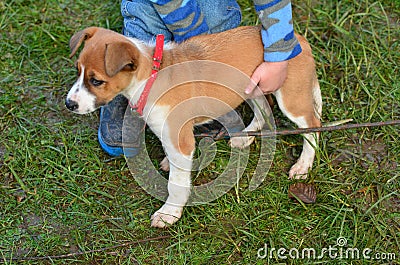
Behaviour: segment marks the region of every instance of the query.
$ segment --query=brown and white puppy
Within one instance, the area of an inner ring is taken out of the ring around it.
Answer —
[[[179,70],[173,70],[164,75],[160,74],[153,86],[143,113],[143,117],[151,129],[161,140],[167,157],[170,162],[167,167],[164,159],[164,167],[170,170],[168,184],[169,195],[166,202],[152,217],[152,227],[163,227],[175,223],[181,216],[184,206],[188,201],[190,190],[190,172],[195,144],[193,125],[206,121],[210,117],[217,117],[235,108],[248,97],[244,92],[250,76],[263,59],[263,48],[259,27],[239,27],[222,33],[196,36],[180,44],[170,43],[166,45],[161,66],[162,70],[175,65],[182,66]],[[66,107],[75,113],[82,114],[91,112],[111,101],[117,94],[123,94],[135,104],[143,90],[144,84],[151,74],[153,47],[133,38],[129,38],[112,31],[95,27],[91,27],[77,33],[70,39],[71,58],[84,42],[83,48],[76,63],[79,77],[67,95]],[[274,94],[281,110],[288,118],[302,128],[320,126],[320,117],[322,109],[322,101],[313,58],[309,44],[302,36],[296,35],[303,50],[301,54],[289,61],[288,76],[282,87]],[[186,75],[207,73],[207,66],[190,69],[183,63],[200,60],[198,66],[210,61],[227,65],[245,74],[246,78],[235,79],[234,75],[228,77],[228,84],[218,84],[210,82],[175,82],[172,80],[180,79],[184,80]],[[318,138],[318,134],[305,134],[303,148],[300,157],[290,170],[289,178],[305,178],[313,163]],[[245,130],[249,131],[260,130],[264,124],[260,112],[256,111],[254,119]],[[252,137],[231,138],[231,145],[235,147],[245,147],[253,141]],[[156,87],[170,86],[171,83],[176,85],[165,90],[160,90]],[[265,100],[255,99],[263,109]]]

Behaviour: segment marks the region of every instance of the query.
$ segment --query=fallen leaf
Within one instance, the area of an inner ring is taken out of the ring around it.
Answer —
[[[20,189],[18,189],[18,190],[14,192],[14,196],[19,204],[20,203],[27,197],[27,196],[24,190]]]
[[[290,199],[299,200],[300,200],[305,203],[310,204],[315,203],[316,201],[316,196],[317,194],[315,188],[313,184],[301,183],[302,182],[299,183],[291,184],[289,188],[288,195]]]

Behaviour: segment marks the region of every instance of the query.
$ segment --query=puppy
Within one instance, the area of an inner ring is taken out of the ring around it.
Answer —
[[[165,70],[167,74],[160,72],[151,88],[142,115],[150,128],[160,139],[169,162],[164,159],[163,166],[169,169],[168,191],[169,195],[165,204],[151,216],[151,225],[160,228],[173,224],[181,217],[184,205],[188,202],[190,191],[192,158],[195,147],[193,126],[206,121],[213,117],[218,117],[235,108],[249,97],[243,93],[254,70],[262,63],[264,51],[259,27],[246,26],[215,34],[196,36],[180,44],[170,43],[164,47],[160,70]],[[119,94],[123,94],[133,105],[138,102],[144,90],[144,85],[152,73],[153,62],[152,57],[155,47],[106,29],[91,27],[74,34],[70,41],[71,57],[76,54],[81,45],[85,44],[76,62],[78,78],[67,95],[66,106],[69,110],[79,114],[89,113],[106,104]],[[302,53],[289,61],[287,78],[282,86],[274,95],[281,110],[287,117],[301,128],[320,126],[320,117],[322,109],[322,101],[313,58],[309,44],[302,36],[296,35],[302,47]],[[305,178],[313,163],[319,134],[305,134],[303,148],[300,157],[290,170],[289,178]],[[255,117],[245,131],[259,130],[265,125],[261,113],[265,105],[265,100],[253,99],[262,110],[255,110]],[[231,146],[242,147],[249,145],[254,139],[250,137],[231,138]],[[227,83],[210,82],[196,76],[201,76],[224,79]],[[234,69],[246,77],[235,74]],[[199,82],[189,82],[195,78]]]

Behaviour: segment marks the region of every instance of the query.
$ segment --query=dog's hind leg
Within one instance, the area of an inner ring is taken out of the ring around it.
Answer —
[[[275,96],[282,112],[300,128],[319,127],[321,126],[320,118],[322,110],[322,100],[318,81],[315,79],[313,83],[313,87],[310,95],[303,95],[292,93],[288,95],[285,95],[280,91],[275,92]],[[306,178],[309,170],[312,166],[315,155],[315,149],[318,143],[319,133],[311,133],[307,134],[304,134],[303,149],[298,161],[292,166],[289,172],[289,178]],[[300,102],[296,105],[286,106],[285,102]],[[292,114],[296,112],[296,115]]]
[[[269,112],[269,110],[266,114],[266,112],[269,108],[268,104],[264,96],[249,100],[253,107],[254,117],[250,124],[243,130],[243,132],[258,131],[262,129],[265,123],[265,119],[268,118],[264,116],[271,114]],[[248,146],[254,141],[255,137],[253,136],[246,136],[244,137],[232,137],[230,141],[230,143],[231,147],[242,148],[244,148]]]
[[[169,161],[167,157],[163,157],[165,158],[160,162],[160,169],[164,170],[162,171],[168,172],[170,169]]]

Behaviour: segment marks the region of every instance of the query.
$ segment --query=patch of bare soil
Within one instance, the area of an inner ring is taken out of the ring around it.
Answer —
[[[363,140],[361,141],[355,137],[349,139],[348,143],[345,144],[345,148],[337,148],[335,153],[332,154],[332,163],[334,166],[338,166],[343,163],[354,162],[361,165],[363,168],[368,169],[372,166],[376,166],[380,170],[395,170],[398,166],[397,162],[393,159],[389,157],[388,146],[384,143],[382,139],[370,140]]]
[[[4,148],[1,144],[0,146],[0,168],[4,166],[4,158],[6,151],[5,146]]]
[[[398,165],[397,158],[390,156],[388,147],[381,138],[373,140],[359,140],[355,135],[347,140],[343,148],[337,148],[336,152],[332,153],[332,165],[346,171],[346,164],[358,165],[366,170],[373,169],[382,172],[394,171],[398,169]],[[352,198],[357,204],[359,209],[363,212],[367,211],[373,205],[381,199],[384,193],[383,187],[378,184],[371,184],[353,191],[352,189],[342,191],[343,194]],[[400,212],[400,197],[394,194],[386,199],[379,203],[379,208],[383,208],[389,212]]]

